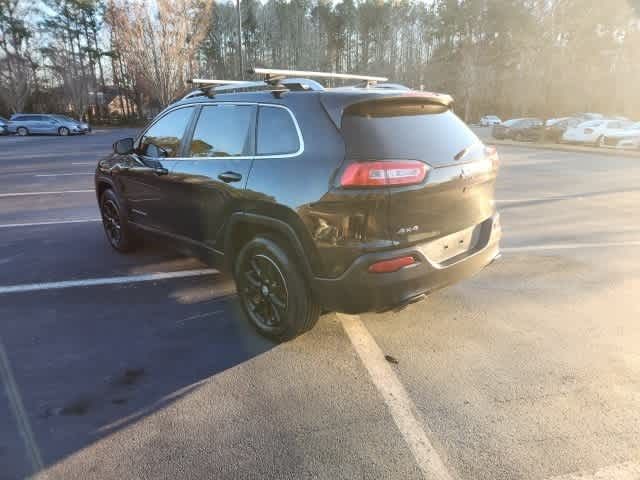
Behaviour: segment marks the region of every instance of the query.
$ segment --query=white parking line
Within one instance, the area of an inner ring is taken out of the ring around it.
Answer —
[[[384,358],[384,354],[358,316],[337,314],[343,327],[372,380],[387,405],[395,423],[412,452],[415,459],[425,479],[434,480],[451,480],[452,478],[430,441],[423,427],[417,419],[415,406],[393,370]]]
[[[99,218],[90,218],[88,219],[79,219],[57,220],[47,221],[26,223],[4,224],[0,224],[0,228],[15,228],[24,227],[43,226],[50,225],[69,224],[80,223],[99,222],[102,220]]]
[[[547,478],[547,480],[640,480],[640,464],[635,462],[627,462],[625,463],[608,466],[594,472],[579,472]]]
[[[90,173],[70,173],[50,174],[36,174],[33,176],[38,177],[48,177],[67,176],[94,175],[93,171]]]
[[[86,189],[82,190],[77,190],[55,191],[28,192],[4,193],[0,194],[0,198],[14,197],[27,196],[55,195],[67,194],[84,193],[95,193],[95,189]]]
[[[614,247],[640,246],[640,240],[636,241],[611,242],[593,243],[579,243],[551,244],[529,245],[514,247],[501,247],[500,251],[506,253],[515,252],[537,251],[554,250],[585,249],[591,248]]]
[[[198,269],[173,272],[162,272],[147,274],[99,278],[66,281],[0,286],[0,294],[19,293],[70,288],[133,283],[153,281],[194,277],[210,275],[218,273],[216,269]]]

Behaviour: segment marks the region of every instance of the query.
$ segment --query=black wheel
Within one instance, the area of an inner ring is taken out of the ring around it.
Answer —
[[[108,240],[112,247],[121,252],[130,251],[134,246],[133,236],[129,230],[127,222],[119,202],[115,193],[110,188],[103,192],[100,202],[100,207],[103,226]]]
[[[277,238],[267,237],[258,237],[246,243],[235,259],[234,273],[238,294],[245,313],[253,326],[264,336],[279,341],[286,341],[312,328],[317,321],[320,314],[320,306],[314,302],[307,284],[292,256]]]
[[[60,127],[58,130],[58,134],[61,136],[68,136],[70,132],[68,128],[66,127]]]
[[[25,136],[29,135],[29,132],[27,128],[23,127],[19,127],[18,129],[17,127],[17,134],[20,136]]]

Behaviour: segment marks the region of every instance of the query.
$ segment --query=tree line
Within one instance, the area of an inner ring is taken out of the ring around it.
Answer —
[[[552,116],[587,111],[640,117],[640,95],[637,90],[640,73],[640,0],[340,0],[241,0],[242,50],[239,50],[236,3],[207,0],[41,0],[0,0],[0,109],[6,113],[30,110],[70,111],[77,116],[141,118],[160,109],[185,92],[188,78],[199,77],[234,79],[251,77],[241,70],[240,53],[246,65],[384,75],[408,86],[453,94],[458,114],[470,121],[483,114]]]

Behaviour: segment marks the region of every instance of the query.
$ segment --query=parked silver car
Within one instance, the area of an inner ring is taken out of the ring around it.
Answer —
[[[9,121],[9,132],[24,136],[34,134],[51,134],[64,136],[83,133],[83,129],[77,121],[61,115],[41,114],[13,114]]]

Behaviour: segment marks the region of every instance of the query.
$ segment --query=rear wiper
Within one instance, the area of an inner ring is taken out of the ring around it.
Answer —
[[[455,161],[459,161],[461,159],[467,154],[470,149],[470,147],[466,147],[455,155],[454,158]]]

